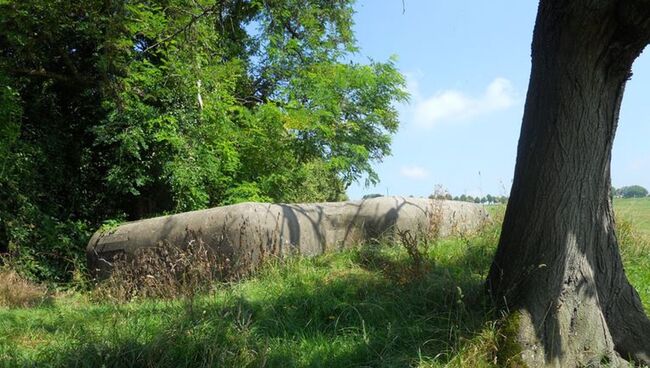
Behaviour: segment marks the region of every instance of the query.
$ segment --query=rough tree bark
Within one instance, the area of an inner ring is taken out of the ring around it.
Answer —
[[[520,358],[529,366],[582,366],[619,365],[621,358],[650,365],[650,322],[644,312],[638,295],[625,276],[617,243],[610,194],[610,157],[625,82],[630,78],[632,63],[650,41],[650,0],[542,0],[539,6],[532,46],[532,68],[518,150],[514,180],[498,249],[487,280],[490,293],[499,306],[509,311],[518,332],[513,337],[522,350]]]

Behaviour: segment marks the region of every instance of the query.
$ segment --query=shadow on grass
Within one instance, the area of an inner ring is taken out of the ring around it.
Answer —
[[[408,257],[399,248],[370,246],[313,260],[296,260],[271,267],[264,276],[192,301],[157,304],[116,306],[98,309],[91,307],[93,312],[66,313],[61,319],[51,319],[46,323],[48,331],[58,323],[60,337],[65,343],[51,343],[29,354],[4,350],[0,354],[20,366],[137,367],[237,367],[241,366],[310,367],[412,366],[424,361],[443,365],[457,353],[467,339],[476,335],[492,318],[484,296],[482,282],[491,260],[492,249],[484,245],[450,241],[434,246],[420,270],[414,270]],[[90,325],[80,330],[74,325],[85,322]]]

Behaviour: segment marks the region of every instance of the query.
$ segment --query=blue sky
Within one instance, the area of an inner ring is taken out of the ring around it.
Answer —
[[[347,192],[352,200],[369,193],[428,196],[436,184],[441,184],[455,195],[509,195],[516,156],[516,149],[530,71],[530,46],[537,5],[535,1],[498,0],[484,1],[405,0],[405,12],[401,0],[357,0],[354,30],[361,50],[357,61],[372,59],[385,62],[391,55],[398,55],[397,67],[407,77],[409,90],[412,96],[411,103],[399,106],[401,124],[399,132],[393,137],[392,155],[374,166],[381,180],[376,186],[367,188],[361,183],[352,185]],[[647,95],[650,84],[650,51],[635,62],[633,77],[626,88],[612,160],[612,182],[616,187],[637,184],[650,188],[650,99]]]

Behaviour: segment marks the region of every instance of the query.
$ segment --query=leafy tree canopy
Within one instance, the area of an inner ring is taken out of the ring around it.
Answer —
[[[353,0],[195,0],[113,1],[77,0],[21,1],[0,1],[0,166],[0,242],[33,277],[67,280],[91,229],[107,218],[134,219],[160,213],[189,210],[244,201],[316,201],[341,199],[348,184],[358,180],[377,181],[377,176],[370,165],[389,154],[390,137],[398,128],[398,116],[393,104],[407,99],[403,80],[392,60],[363,65],[349,61],[357,49],[352,31]]]

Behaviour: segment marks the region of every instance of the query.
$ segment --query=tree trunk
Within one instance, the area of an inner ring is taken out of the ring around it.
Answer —
[[[514,314],[517,334],[513,337],[522,350],[520,358],[529,366],[599,366],[608,362],[615,366],[621,357],[640,363],[650,364],[650,322],[644,312],[638,295],[625,276],[616,238],[610,191],[610,158],[624,86],[629,77],[632,63],[650,40],[650,3],[646,0],[575,0],[571,1],[541,0],[532,43],[532,68],[519,144],[514,180],[498,249],[487,280],[490,293],[499,306]]]

